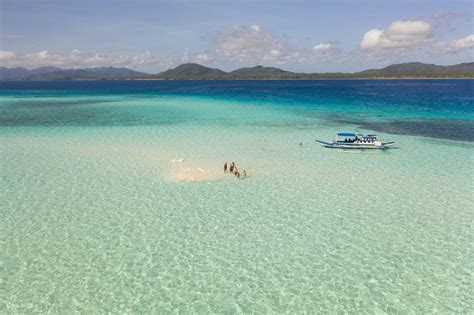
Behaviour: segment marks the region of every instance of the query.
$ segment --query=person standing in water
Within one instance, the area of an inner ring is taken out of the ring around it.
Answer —
[[[236,163],[232,162],[229,169],[232,174],[234,171],[235,164]]]
[[[243,173],[243,177],[246,177],[247,175],[246,170],[244,170]]]
[[[228,172],[227,171],[227,160],[224,165],[224,173]]]

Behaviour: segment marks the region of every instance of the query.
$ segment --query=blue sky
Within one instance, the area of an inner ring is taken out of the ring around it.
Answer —
[[[122,66],[153,73],[187,62],[195,62],[227,70],[260,64],[304,72],[356,71],[372,67],[380,67],[393,63],[413,61],[441,64],[450,64],[473,61],[474,39],[472,1],[280,1],[138,1],[117,1],[1,0],[1,22],[0,65],[33,67],[51,65],[67,68],[71,67]]]

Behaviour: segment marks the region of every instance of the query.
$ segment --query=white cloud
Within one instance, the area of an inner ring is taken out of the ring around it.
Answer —
[[[313,48],[314,51],[324,51],[328,50],[333,47],[332,46],[330,43],[322,43],[315,45]]]
[[[70,53],[51,53],[47,50],[34,53],[29,53],[17,56],[12,62],[21,64],[27,67],[33,67],[49,65],[67,67],[89,67],[112,66],[123,66],[132,64],[133,59],[127,56],[117,56],[109,54],[99,53],[89,53],[83,52],[77,49],[73,49]]]
[[[347,72],[351,64],[359,65],[353,70],[359,70],[359,67],[370,67],[392,63],[416,60],[425,61],[429,58],[435,62],[446,56],[445,63],[453,59],[452,54],[456,53],[457,60],[469,60],[469,54],[474,47],[474,34],[451,40],[439,41],[442,23],[436,24],[436,19],[397,20],[383,28],[373,28],[365,33],[358,46],[351,50],[343,50],[337,41],[316,42],[312,46],[295,45],[290,37],[283,40],[259,25],[251,25],[227,28],[208,37],[210,46],[200,51],[185,48],[180,55],[155,57],[149,50],[125,55],[112,52],[108,53],[74,49],[68,52],[61,52],[45,50],[23,54],[5,50],[0,52],[0,66],[23,66],[29,68],[50,65],[66,68],[78,68],[107,66],[126,67],[148,72],[156,72],[187,62],[196,62],[229,69],[260,64],[270,66],[279,66],[285,69],[290,67],[294,69],[298,67],[303,71],[319,71],[337,68]]]
[[[364,34],[364,36],[360,44],[360,47],[365,50],[371,50],[377,48],[383,40],[384,31],[382,30],[376,29],[372,29]]]
[[[187,63],[189,59],[189,49],[187,48],[185,48],[183,52],[183,54],[181,58],[181,62],[183,63]]]
[[[218,36],[216,41],[217,43],[216,52],[221,55],[231,57],[235,57],[243,59],[251,57],[257,53],[261,53],[261,50],[270,50],[277,44],[270,33],[263,31],[259,25],[253,25],[249,27],[236,27],[226,30]]]
[[[25,55],[26,58],[37,60],[41,60],[48,59],[56,57],[61,57],[59,56],[48,54],[48,50],[45,50],[40,52],[34,53],[30,53]]]
[[[459,39],[454,39],[456,40],[438,42],[436,45],[436,49],[439,51],[446,53],[457,53],[474,48],[474,34],[471,34]]]
[[[224,65],[231,69],[244,66],[260,65],[283,67],[290,65],[296,66],[311,65],[326,65],[332,62],[339,63],[343,58],[345,61],[344,51],[338,48],[336,44],[332,42],[325,42],[319,43],[312,48],[289,44],[288,42],[278,40],[276,36],[259,25],[252,25],[250,26],[244,26],[234,27],[224,30],[210,38],[210,48],[213,53],[213,58],[212,62],[216,65]]]
[[[195,59],[198,63],[200,62],[204,63],[210,60],[211,59],[209,55],[206,53],[201,53],[197,55]]]
[[[353,60],[357,56],[352,52],[346,51],[340,48],[337,43],[333,42],[323,42],[318,44],[317,44],[311,49],[309,58],[311,58],[310,60],[316,63],[327,65],[331,63],[334,64],[338,64],[342,62],[347,62],[349,58]]]
[[[233,64],[237,66],[261,64],[272,65],[283,65],[290,62],[298,63],[303,49],[301,48],[292,47],[286,43],[276,40],[272,33],[266,31],[260,25],[233,27],[220,32],[210,40],[211,49],[215,52],[214,56],[217,61]]]
[[[428,19],[419,19],[399,21],[395,21],[384,29],[375,28],[366,32],[359,44],[359,48],[358,53],[361,58],[361,63],[366,67],[375,67],[384,66],[389,64],[416,61],[439,64],[455,64],[461,62],[465,62],[472,61],[472,55],[474,48],[474,34],[472,33],[460,38],[447,37],[453,29],[451,24],[453,20],[465,17],[461,14],[439,13]]]
[[[318,44],[313,47],[313,51],[316,55],[321,56],[328,56],[331,52],[335,50],[335,46],[333,44],[329,43],[322,43]]]
[[[388,43],[389,47],[398,48],[406,48],[413,47],[426,42],[430,40],[432,36],[432,32],[431,25],[424,21],[418,20],[413,21],[396,21],[391,24],[387,31],[388,37]]]
[[[8,51],[0,50],[0,60],[4,60],[9,59],[15,57],[15,53],[11,51]]]
[[[385,30],[377,29],[373,29],[366,32],[360,44],[360,48],[365,51],[370,53],[379,50],[392,50],[396,49],[400,50],[404,50],[420,46],[430,41],[432,37],[432,27],[428,22],[421,20],[410,20],[408,21],[395,21]]]
[[[139,54],[133,57],[132,60],[132,64],[141,65],[145,65],[151,63],[155,61],[155,58],[154,58],[149,50],[145,50],[142,54]]]
[[[78,49],[73,49],[72,51],[64,53],[52,53],[47,50],[31,53],[21,54],[17,54],[7,51],[0,51],[0,57],[1,65],[10,67],[21,66],[29,68],[33,68],[43,66],[56,66],[64,68],[100,67],[105,66],[124,67],[139,68],[145,71],[150,71],[150,67],[155,68],[163,69],[177,63],[169,58],[159,58],[154,56],[147,50],[134,56],[120,55],[97,52],[84,52]]]
[[[271,49],[270,51],[270,55],[275,56],[279,56],[281,53],[282,52],[278,49]]]
[[[254,31],[259,32],[261,31],[261,26],[257,25],[254,25],[250,26],[250,29]]]
[[[459,49],[472,48],[474,47],[474,33],[463,38],[450,42],[451,47]]]

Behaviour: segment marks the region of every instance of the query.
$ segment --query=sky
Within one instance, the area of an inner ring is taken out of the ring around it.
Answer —
[[[363,0],[286,1],[276,0],[231,1],[225,0],[182,0],[168,1],[137,0],[131,1],[111,0],[0,0],[0,66],[34,68],[42,66],[55,66],[63,68],[78,68],[107,66],[124,67],[154,74],[187,62],[195,62],[206,66],[229,70],[257,65],[272,66],[292,71],[311,72],[353,72],[398,63],[415,61],[445,65],[474,61],[473,1],[455,0],[440,1],[436,0],[401,1]]]

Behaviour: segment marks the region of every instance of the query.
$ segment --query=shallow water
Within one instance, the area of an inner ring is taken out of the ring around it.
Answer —
[[[473,80],[396,80],[390,81],[348,80],[286,82],[13,82],[0,84],[1,200],[0,241],[0,310],[68,312],[225,312],[307,312],[472,313],[473,170],[474,144],[470,141],[454,141],[430,131],[439,124],[458,122],[473,126]],[[376,122],[405,122],[417,120],[415,135],[409,127],[403,134],[382,128],[381,138],[397,142],[397,148],[384,152],[350,152],[325,149],[313,143],[315,138],[331,139],[337,131],[349,131]],[[239,180],[221,170],[226,160],[247,171],[247,178]]]

